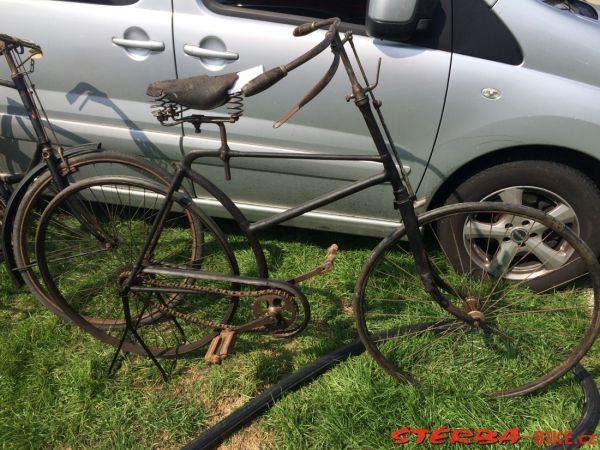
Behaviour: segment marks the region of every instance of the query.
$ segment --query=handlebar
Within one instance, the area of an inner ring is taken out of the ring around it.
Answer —
[[[287,75],[287,73],[315,57],[331,45],[332,41],[337,34],[341,21],[338,17],[303,24],[295,28],[293,32],[293,36],[304,36],[318,29],[329,25],[329,28],[323,40],[310,50],[289,63],[269,70],[250,81],[242,87],[242,92],[246,98],[257,94],[272,86]]]
[[[11,50],[15,48],[22,47],[28,48],[34,51],[38,52],[42,52],[41,47],[33,42],[23,39],[18,38],[8,35],[4,34],[0,34],[0,55],[5,51],[7,47]]]
[[[4,55],[13,79],[19,75],[19,67],[24,63],[17,63],[13,51],[18,55],[24,53],[24,48],[29,48],[30,55],[25,61],[29,59],[36,59],[42,56],[43,54],[40,46],[30,41],[23,39],[0,33],[0,55]],[[14,89],[18,89],[14,81],[0,79],[0,86],[2,86]],[[33,64],[31,70],[33,72]]]
[[[337,18],[324,19],[326,20],[315,21],[297,26],[293,31],[293,35],[296,37],[304,36],[309,34],[316,30],[325,26],[334,24],[334,23]],[[338,22],[338,26],[336,28],[340,26]]]

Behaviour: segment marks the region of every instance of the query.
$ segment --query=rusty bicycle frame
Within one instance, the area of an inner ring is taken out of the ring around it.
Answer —
[[[222,281],[265,288],[277,288],[304,299],[301,291],[290,282],[269,280],[266,260],[257,233],[318,208],[382,183],[390,182],[393,190],[394,204],[406,229],[411,251],[414,255],[420,277],[427,292],[443,308],[459,319],[472,325],[475,321],[469,314],[453,305],[441,291],[457,293],[435,274],[431,267],[418,224],[415,208],[416,198],[399,159],[392,150],[393,142],[380,110],[381,104],[372,93],[377,84],[369,84],[353,44],[351,32],[342,37],[338,33],[340,19],[334,18],[301,25],[294,30],[294,36],[302,36],[322,27],[330,26],[323,41],[308,52],[286,65],[272,69],[252,80],[241,89],[245,96],[254,95],[273,85],[290,71],[303,64],[329,47],[334,56],[331,66],[323,78],[293,107],[273,127],[279,127],[303,106],[320,93],[333,77],[341,60],[351,85],[352,93],[346,100],[353,100],[363,117],[379,155],[283,154],[271,152],[248,152],[231,150],[228,145],[225,124],[237,121],[238,117],[205,116],[195,115],[182,118],[178,123],[191,122],[198,132],[202,123],[216,124],[220,131],[221,147],[217,150],[191,150],[176,167],[176,171],[165,199],[151,228],[135,264],[121,288],[121,294],[127,327],[144,348],[165,377],[165,372],[137,333],[132,322],[127,296],[130,291],[186,293],[194,294],[193,290],[184,288],[164,288],[135,285],[139,274],[149,274],[205,280]],[[230,179],[229,162],[231,158],[306,159],[336,161],[365,161],[381,163],[383,167],[381,172],[310,200],[264,219],[251,223],[229,197],[214,184],[191,168],[192,163],[201,158],[220,158],[224,163],[226,179]],[[210,273],[192,269],[167,268],[148,264],[147,255],[151,254],[158,242],[164,222],[172,205],[174,196],[186,178],[195,182],[216,198],[231,215],[250,244],[257,261],[259,277],[249,277]],[[350,44],[367,87],[361,86],[344,45]],[[379,116],[380,124],[376,119],[371,102]],[[390,145],[386,144],[385,134]]]
[[[27,190],[36,178],[46,171],[50,172],[54,184],[59,191],[65,189],[69,184],[68,176],[71,169],[68,158],[101,151],[101,145],[97,143],[84,144],[72,147],[67,152],[61,146],[29,76],[34,70],[35,60],[43,54],[40,46],[32,42],[4,34],[0,34],[0,55],[3,55],[10,73],[11,80],[0,79],[0,86],[16,90],[18,92],[27,116],[31,123],[36,140],[36,149],[25,171],[21,173],[0,175],[0,199],[3,203],[4,209],[2,217],[2,255],[8,268],[7,272],[16,286],[21,287],[24,283],[23,277],[18,269],[12,245],[11,234],[17,210]],[[93,225],[93,220],[72,200],[69,206],[80,222],[100,240],[105,241],[111,239]],[[29,55],[21,59],[27,48]],[[29,68],[25,67],[29,63]]]

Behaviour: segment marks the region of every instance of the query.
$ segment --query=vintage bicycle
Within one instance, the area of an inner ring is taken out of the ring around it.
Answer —
[[[83,179],[61,190],[42,212],[36,235],[36,266],[49,297],[65,315],[95,337],[116,348],[111,368],[115,368],[120,351],[149,356],[166,377],[158,358],[175,358],[208,346],[206,358],[217,363],[231,353],[236,336],[248,332],[263,332],[286,340],[300,334],[310,322],[310,304],[297,283],[330,269],[337,249],[330,247],[324,264],[307,273],[285,280],[269,279],[267,260],[258,236],[264,230],[367,188],[385,183],[390,186],[390,206],[399,211],[398,228],[378,244],[359,275],[354,294],[354,311],[358,332],[370,354],[391,375],[403,381],[426,383],[439,376],[441,366],[453,368],[447,384],[497,397],[510,397],[529,393],[548,385],[575,365],[592,345],[599,331],[598,311],[600,270],[596,257],[569,227],[543,211],[495,202],[453,204],[416,216],[415,209],[424,203],[415,196],[374,93],[377,83],[370,83],[354,46],[352,33],[339,34],[340,20],[335,18],[300,25],[293,32],[297,37],[328,27],[322,42],[293,61],[263,73],[235,91],[238,73],[154,82],[147,93],[156,99],[153,112],[163,125],[191,124],[198,133],[205,124],[219,127],[221,146],[217,150],[190,150],[179,163],[168,187],[151,181],[127,176],[102,176]],[[262,92],[328,48],[334,60],[323,78],[274,125],[278,128],[323,90],[342,63],[352,90],[347,99],[357,106],[373,140],[377,155],[346,155],[235,151],[228,146],[226,125],[240,120],[243,99]],[[226,180],[236,173],[229,163],[237,158],[276,158],[333,161],[368,161],[382,165],[382,171],[252,224],[222,190],[191,167],[200,158],[218,158],[223,162]],[[234,221],[244,242],[233,242],[181,187],[184,180],[191,180],[205,196],[220,204]],[[256,263],[254,268],[240,268],[236,254],[249,251]],[[230,113],[210,115],[187,114],[187,110],[211,110],[227,104]],[[90,223],[83,226],[70,204],[80,205]],[[350,54],[358,66],[364,85],[359,82]]]
[[[23,172],[0,175],[0,215],[2,222],[2,250],[9,274],[16,285],[20,287],[26,284],[44,306],[61,317],[67,318],[47,294],[36,270],[34,251],[34,237],[39,217],[51,198],[59,191],[76,181],[96,175],[108,173],[137,176],[165,184],[169,184],[170,174],[160,167],[146,162],[143,158],[105,151],[99,143],[87,143],[66,149],[62,146],[55,130],[47,115],[30,76],[34,72],[35,62],[43,57],[42,46],[30,41],[0,33],[0,53],[4,58],[11,80],[0,80],[0,85],[17,91],[24,109],[23,114],[28,117],[36,142],[36,148],[27,167]],[[84,212],[78,211],[80,220],[85,220]],[[10,160],[10,150],[5,157]]]

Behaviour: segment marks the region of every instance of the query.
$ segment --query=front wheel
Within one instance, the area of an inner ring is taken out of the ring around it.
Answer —
[[[389,374],[401,380],[438,386],[457,391],[469,390],[497,397],[511,397],[535,391],[563,375],[579,361],[594,342],[599,330],[598,310],[600,299],[600,267],[590,248],[562,223],[534,209],[491,202],[458,204],[433,210],[420,217],[419,224],[433,271],[438,276],[437,287],[450,302],[470,316],[472,325],[456,318],[436,303],[424,289],[402,226],[378,245],[363,268],[355,289],[354,306],[359,334],[368,351]],[[556,277],[560,282],[541,291],[531,288],[528,276],[517,279],[508,276],[514,268],[533,258],[541,258],[553,272],[567,271],[577,274],[567,281],[559,272]],[[489,256],[486,264],[478,264],[477,248],[484,248]],[[508,241],[512,250],[505,251]]]

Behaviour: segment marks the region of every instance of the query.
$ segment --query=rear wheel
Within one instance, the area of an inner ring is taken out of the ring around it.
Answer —
[[[183,294],[153,291],[153,287],[193,289],[198,283],[184,276],[138,274],[133,281],[133,285],[151,288],[146,292],[129,292],[125,297],[121,296],[122,288],[129,277],[167,193],[166,188],[139,179],[123,177],[98,177],[76,183],[61,191],[45,210],[40,220],[37,235],[36,253],[40,274],[52,300],[71,320],[103,342],[118,347],[123,338],[122,350],[139,354],[147,354],[131,332],[125,333],[124,297],[130,309],[133,325],[145,344],[158,356],[176,356],[196,350],[211,340],[217,333],[211,324],[188,322],[164,312],[163,307],[176,308],[179,313],[186,314],[201,311],[205,318],[217,324],[230,322],[237,306],[238,298],[216,293]],[[238,267],[233,252],[216,224],[191,203],[188,198],[178,195],[166,220],[153,251],[145,259],[142,265],[168,269],[194,269],[226,274],[238,274]],[[68,206],[77,203],[93,220],[94,230],[82,225]],[[203,287],[236,289],[235,284],[223,282],[202,282]],[[108,238],[103,242],[97,238],[99,231]]]
[[[453,316],[437,304],[424,289],[402,227],[378,245],[363,269],[356,286],[354,304],[359,333],[369,352],[386,371],[398,379],[417,383],[438,384],[444,379],[444,389],[469,390],[498,397],[510,397],[535,391],[561,376],[577,363],[593,343],[599,328],[598,310],[599,306],[600,268],[591,250],[570,230],[553,218],[530,208],[492,203],[466,203],[434,210],[418,218],[439,289],[453,305],[463,310],[473,320],[472,325]],[[544,262],[553,261],[552,268],[560,282],[541,291],[530,287],[529,279],[533,274],[517,279],[506,276],[532,256],[540,257],[541,249],[545,252]],[[477,249],[482,249],[490,256],[485,264],[476,264]],[[578,274],[565,287],[564,271]],[[503,245],[506,241],[514,244],[516,251],[505,252]]]

